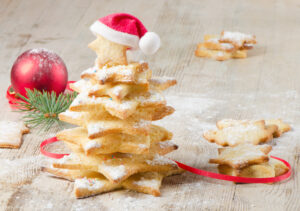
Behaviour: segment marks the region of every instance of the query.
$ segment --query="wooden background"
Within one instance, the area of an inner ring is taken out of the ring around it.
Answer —
[[[271,154],[279,156],[289,161],[293,167],[293,175],[289,180],[274,185],[260,184],[250,184],[238,185],[206,178],[188,173],[166,179],[161,189],[162,196],[157,198],[147,195],[126,191],[118,191],[76,201],[72,193],[73,184],[63,180],[56,179],[39,172],[39,146],[42,140],[53,135],[62,128],[53,127],[48,133],[39,134],[34,130],[25,137],[22,147],[14,150],[0,149],[0,181],[6,183],[0,190],[0,209],[7,210],[228,210],[300,210],[300,178],[299,174],[300,164],[299,160],[300,154],[299,132],[300,102],[300,70],[300,2],[296,0],[259,0],[247,1],[181,0],[167,1],[157,0],[153,1],[117,0],[0,0],[0,99],[0,114],[3,120],[17,120],[20,115],[11,111],[5,98],[6,90],[10,83],[10,68],[18,55],[29,48],[41,47],[48,48],[58,53],[63,59],[68,67],[70,80],[78,80],[81,71],[93,65],[95,55],[86,45],[95,38],[87,27],[98,18],[114,12],[128,12],[140,18],[149,30],[155,31],[161,36],[162,46],[158,53],[153,56],[144,57],[137,53],[137,58],[147,60],[155,75],[161,76],[165,75],[176,77],[179,84],[165,93],[170,104],[176,108],[175,114],[158,123],[174,132],[174,141],[181,147],[170,156],[199,168],[215,170],[215,166],[207,163],[208,158],[216,156],[217,145],[206,142],[202,137],[203,130],[213,128],[216,121],[223,118],[252,119],[280,117],[292,125],[293,130],[270,143],[273,147]],[[224,29],[252,33],[257,36],[258,43],[246,59],[221,62],[195,57],[194,52],[197,43],[201,41],[206,33],[219,33]],[[56,146],[61,149],[61,142]],[[14,160],[10,162],[5,159]]]

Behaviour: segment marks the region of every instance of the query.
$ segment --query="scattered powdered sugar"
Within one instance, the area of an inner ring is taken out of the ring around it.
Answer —
[[[69,163],[74,161],[77,162],[75,161],[80,161],[78,156],[76,154],[72,153],[68,155],[65,155],[63,158],[55,160],[55,162],[60,163],[58,164],[62,164]]]
[[[113,180],[116,180],[121,178],[127,174],[126,169],[124,165],[114,166],[103,164],[102,163],[99,167],[99,169],[101,169],[107,173]]]
[[[234,46],[232,44],[228,43],[220,43],[222,49],[226,50],[230,50],[234,48]]]
[[[223,150],[219,156],[219,159],[223,159],[231,162],[237,164],[241,162],[259,158],[266,155],[265,154],[260,148],[262,146],[257,146],[250,144],[243,144],[241,145]]]
[[[118,85],[114,86],[111,90],[113,94],[117,96],[120,95],[120,94],[124,88],[123,87],[122,85]]]
[[[100,148],[101,146],[101,144],[100,144],[94,140],[92,140],[88,142],[87,143],[84,147],[84,150],[87,151],[94,148]]]
[[[128,100],[123,100],[122,103],[119,103],[115,101],[111,100],[107,100],[105,101],[105,105],[107,108],[111,108],[115,110],[121,111],[135,109],[137,107],[138,103],[136,101]]]
[[[75,179],[75,183],[74,185],[75,189],[87,189],[91,191],[100,189],[101,188],[106,184],[102,181],[95,179],[88,179],[85,177],[86,178]]]
[[[159,92],[154,90],[150,90],[149,93],[151,95],[147,96],[139,96],[135,98],[138,102],[139,100],[140,105],[143,106],[149,104],[158,103],[165,104],[166,102],[166,101],[163,95]]]
[[[85,89],[90,89],[92,85],[90,81],[84,79],[80,79],[82,80],[79,80],[73,83],[72,86],[76,87],[76,89],[83,91]]]
[[[156,154],[152,160],[146,160],[146,163],[150,165],[175,165],[173,164],[178,165],[175,162],[168,158],[160,155]]]
[[[83,115],[83,113],[81,112],[74,112],[69,110],[65,110],[67,111],[60,113],[63,115],[76,119],[80,119]]]
[[[148,148],[149,147],[145,144],[139,144],[138,147],[144,149]]]
[[[99,122],[88,123],[87,125],[88,135],[92,135],[98,133],[102,131],[108,127],[106,123],[101,121],[97,121]]]
[[[45,48],[36,48],[32,49],[28,52],[30,53],[37,54],[43,53],[52,54],[56,54],[54,52]]]
[[[101,69],[96,72],[96,76],[98,80],[103,81],[104,81],[108,78],[115,74],[126,76],[129,76],[134,77],[135,71],[135,70],[133,67],[133,65],[126,65],[128,66],[123,65],[119,65],[117,66],[109,67],[105,66]]]
[[[139,186],[154,188],[159,188],[159,187],[161,183],[161,181],[160,180],[152,179],[147,179],[142,177],[139,181],[136,181],[133,183]]]
[[[59,64],[63,63],[62,59],[55,53],[52,51],[45,48],[36,48],[28,51],[29,54],[31,54],[33,59],[39,59],[39,66],[42,67],[47,68],[45,67],[50,67],[55,63]]]
[[[101,85],[97,84],[93,85],[89,88],[89,93],[94,92],[95,92],[101,89]]]
[[[232,44],[228,43],[220,43],[218,38],[212,38],[206,41],[212,43],[216,44],[219,44],[221,48],[221,49],[226,50],[230,50],[234,48],[234,46]]]
[[[11,121],[0,121],[0,144],[9,145],[18,146],[21,144],[22,136],[23,131],[28,129],[22,121],[17,122]]]
[[[135,128],[144,128],[150,126],[151,122],[151,121],[141,119],[140,121],[134,123],[133,126]]]
[[[72,103],[70,107],[75,106],[86,104],[97,104],[102,102],[106,99],[105,98],[101,98],[93,96],[88,96],[88,93],[87,92],[83,92],[77,95],[77,96]]]
[[[175,80],[175,78],[166,76],[161,76],[163,77],[154,77],[149,80],[155,84],[163,84],[169,81],[171,81]]]
[[[225,31],[221,37],[221,40],[229,40],[238,44],[239,45],[243,45],[243,42],[246,41],[254,39],[254,36],[249,34],[239,33],[241,32],[235,32]]]
[[[262,130],[259,126],[252,124],[247,124],[245,125],[235,125],[231,127],[224,128],[223,130],[226,140],[229,144],[234,145],[239,142],[243,141],[247,142],[251,142],[252,141],[251,137],[252,137],[255,135],[259,135],[259,134]],[[248,137],[250,138],[248,139],[246,139],[246,135],[252,135]],[[254,138],[256,138],[255,136]]]
[[[3,188],[5,187],[19,185],[30,181],[40,172],[42,164],[43,165],[45,165],[46,161],[46,157],[39,155],[41,156],[35,156],[19,159],[10,160],[6,159],[0,159],[0,164],[1,168],[0,175],[0,187]]]

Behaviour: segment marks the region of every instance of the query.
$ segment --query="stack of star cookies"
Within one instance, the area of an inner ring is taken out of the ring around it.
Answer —
[[[218,169],[220,173],[233,176],[247,177],[254,178],[260,178],[280,176],[288,171],[288,167],[280,161],[272,158],[269,158],[268,153],[271,151],[272,147],[268,145],[258,145],[246,144],[242,144],[235,147],[219,148],[218,152],[219,154],[218,158],[210,159],[210,163],[219,164]]]
[[[253,48],[253,45],[256,44],[256,38],[254,35],[246,34],[238,32],[222,31],[221,36],[215,35],[204,35],[204,43],[199,43],[195,52],[195,56],[202,57],[213,58],[217,60],[222,61],[227,60],[231,58],[247,58],[247,51]]]
[[[45,170],[55,175],[75,182],[74,189],[77,198],[85,197],[122,188],[159,196],[161,183],[164,177],[181,172],[176,163],[162,155],[164,155],[175,150],[179,147],[171,142],[172,133],[162,127],[152,124],[152,121],[159,120],[173,113],[174,109],[170,106],[166,105],[166,101],[162,94],[162,91],[176,84],[176,80],[168,78],[152,78],[152,73],[146,63],[133,62],[128,64],[105,65],[100,68],[98,65],[85,71],[80,75],[82,79],[72,84],[71,88],[79,93],[67,111],[59,115],[60,120],[77,125],[78,127],[61,131],[57,135],[57,139],[64,141],[73,153],[59,160],[54,162],[52,168],[45,168]]]
[[[219,156],[215,159],[210,159],[210,163],[219,164],[218,169],[220,173],[233,176],[249,177],[258,178],[279,176],[287,172],[288,170],[287,166],[280,161],[269,157],[268,154],[273,147],[263,144],[275,138],[279,138],[283,133],[290,131],[291,127],[280,119],[256,120],[246,120],[224,119],[217,122],[217,130],[211,130],[207,131],[203,134],[204,138],[219,145],[227,147],[218,149]]]

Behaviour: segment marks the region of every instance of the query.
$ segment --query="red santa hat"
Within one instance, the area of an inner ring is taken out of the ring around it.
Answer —
[[[90,30],[95,34],[98,34],[111,41],[117,43],[131,47],[133,49],[138,49],[139,46],[143,53],[148,54],[153,54],[159,49],[160,45],[160,38],[156,33],[152,32],[148,32],[147,30],[140,20],[133,16],[129,14],[123,13],[115,13],[117,14],[112,14],[101,18],[96,21],[90,26]]]

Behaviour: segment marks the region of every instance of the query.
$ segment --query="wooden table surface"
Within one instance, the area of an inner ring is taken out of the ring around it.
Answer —
[[[249,119],[276,118],[280,117],[292,125],[293,130],[270,143],[273,147],[271,154],[279,156],[290,162],[293,168],[293,174],[289,180],[275,184],[239,184],[211,179],[187,173],[165,179],[161,189],[162,197],[157,197],[126,191],[117,191],[80,200],[75,199],[72,192],[73,183],[51,177],[39,171],[40,164],[43,159],[39,151],[39,145],[42,140],[55,134],[60,128],[54,127],[49,132],[40,134],[34,130],[26,136],[20,149],[0,149],[0,182],[3,186],[0,190],[0,210],[7,210],[231,210],[300,210],[300,177],[299,173],[300,165],[299,119],[300,115],[300,70],[300,3],[296,0],[215,1],[211,0],[138,1],[78,0],[0,0],[0,73],[1,109],[0,114],[3,120],[17,120],[20,116],[9,108],[5,95],[6,89],[10,83],[10,69],[17,56],[27,49],[41,47],[53,50],[63,58],[69,70],[69,80],[79,80],[80,72],[93,65],[95,55],[86,45],[95,38],[87,27],[98,18],[114,12],[128,12],[140,18],[148,29],[158,33],[162,41],[162,46],[158,53],[153,56],[144,57],[139,53],[135,53],[136,59],[147,60],[155,76],[175,76],[179,84],[165,93],[169,104],[176,108],[176,113],[157,123],[174,132],[174,141],[181,147],[169,156],[196,167],[216,171],[215,166],[208,163],[208,159],[216,156],[218,146],[207,142],[202,137],[203,131],[214,127],[216,121],[225,118]],[[223,29],[252,33],[257,36],[258,43],[246,59],[219,62],[214,60],[194,57],[194,51],[197,43],[203,39],[204,34],[220,33]],[[60,150],[62,142],[56,145]]]

